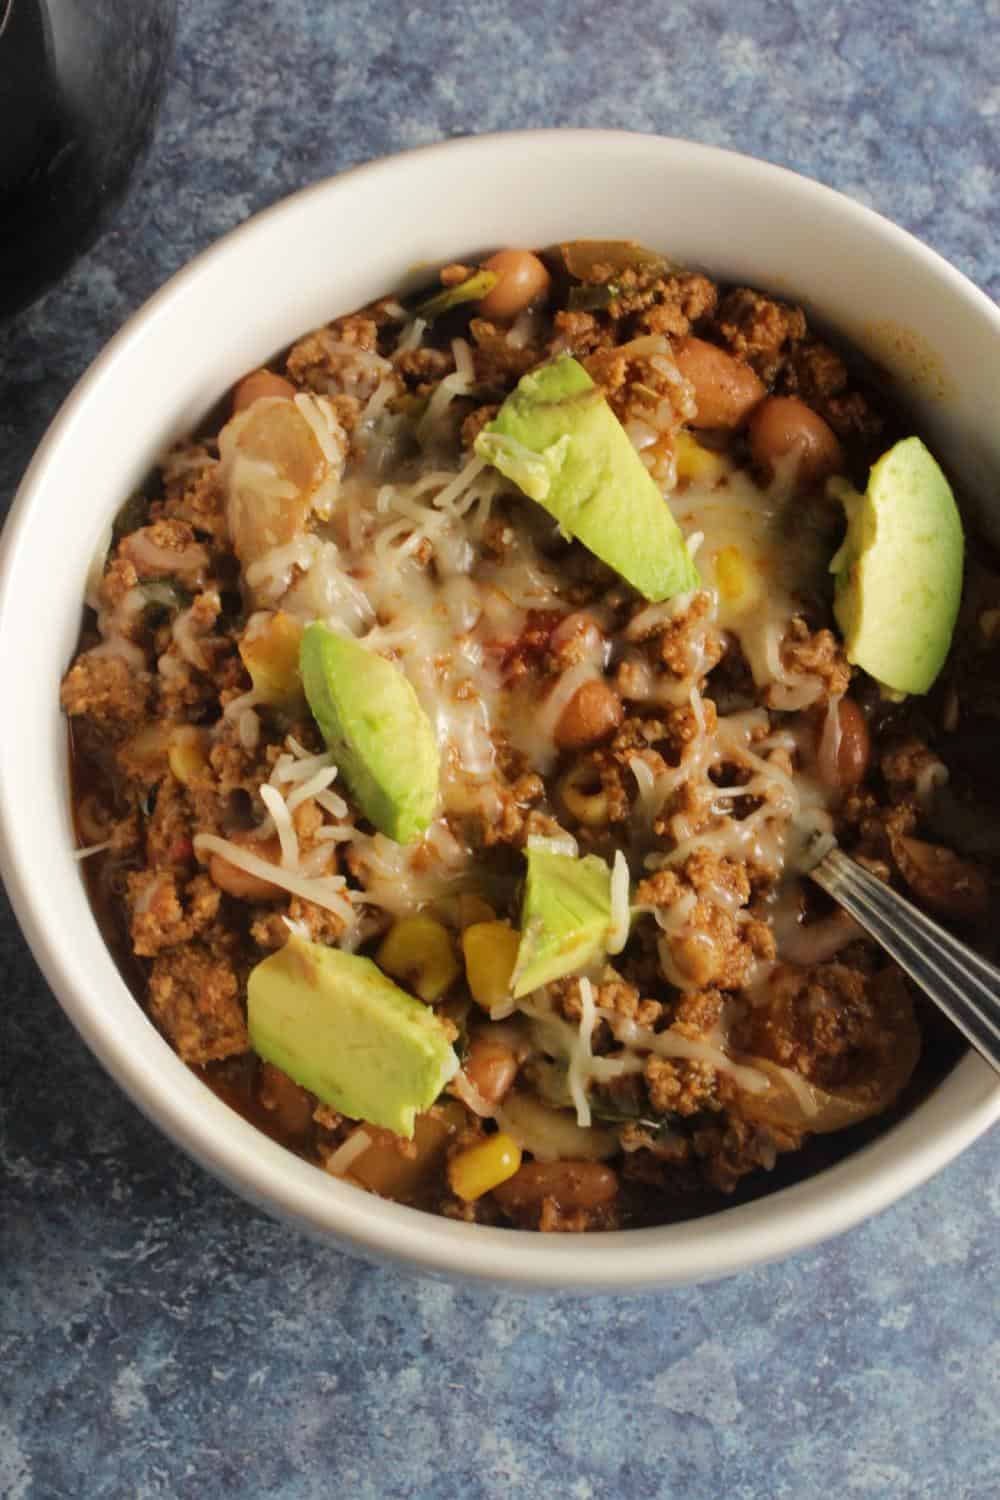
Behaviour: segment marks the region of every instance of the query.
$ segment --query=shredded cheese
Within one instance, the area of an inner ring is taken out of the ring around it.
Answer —
[[[77,848],[73,852],[74,859],[81,861],[90,857],[96,854],[104,852],[112,847],[113,840],[109,839],[101,842]]]
[[[612,867],[610,896],[611,906],[611,922],[606,945],[608,954],[614,956],[623,950],[628,940],[630,929],[629,892],[630,876],[628,864],[622,849],[616,849]]]
[[[325,1169],[331,1176],[344,1177],[356,1159],[364,1153],[372,1143],[372,1138],[363,1128],[356,1128],[350,1134],[325,1162]]]
[[[299,847],[297,835],[291,818],[290,807],[277,789],[268,784],[264,784],[259,787],[259,794],[273,820],[280,845],[282,866],[287,870],[297,870],[299,865]]]
[[[581,976],[577,981],[581,1010],[577,1039],[571,1054],[568,1071],[568,1082],[570,1093],[577,1115],[577,1123],[582,1129],[591,1125],[591,1113],[586,1087],[593,1061],[591,1042],[593,1028],[597,1018],[592,985],[587,976]]]
[[[315,771],[311,777],[300,781],[288,795],[286,801],[290,813],[305,802],[323,792],[330,786],[337,776],[337,769],[332,763]]]
[[[291,869],[277,865],[228,840],[216,835],[202,833],[195,836],[194,847],[199,852],[217,853],[234,866],[284,889],[331,912],[348,924],[353,923],[355,914],[342,876],[326,876],[320,879],[305,878]]]
[[[608,1023],[616,1039],[625,1045],[668,1058],[705,1062],[717,1071],[728,1073],[740,1087],[751,1093],[765,1093],[769,1086],[766,1074],[747,1065],[735,1062],[722,1048],[702,1039],[694,1039],[682,1036],[671,1028],[663,1032],[654,1032],[622,1017],[616,1012],[598,1008],[597,1015]]]

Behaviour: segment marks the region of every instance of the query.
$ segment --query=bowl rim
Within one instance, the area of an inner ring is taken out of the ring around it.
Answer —
[[[783,1257],[853,1227],[927,1180],[1000,1118],[1000,1084],[985,1063],[971,1055],[907,1118],[835,1166],[761,1200],[679,1224],[571,1237],[461,1224],[383,1200],[330,1177],[278,1146],[211,1094],[164,1042],[136,1057],[74,977],[70,956],[55,941],[35,883],[23,877],[18,856],[22,835],[10,790],[0,777],[0,871],[28,946],[61,1006],[96,1057],[143,1113],[189,1155],[251,1202],[318,1237],[364,1256],[438,1274],[527,1290],[622,1291],[709,1280]],[[5,624],[7,585],[28,532],[41,520],[48,470],[95,398],[106,375],[221,262],[283,219],[291,221],[312,198],[349,194],[355,178],[393,177],[415,160],[474,152],[606,146],[655,153],[666,163],[676,155],[786,183],[807,202],[832,199],[847,223],[854,217],[942,277],[1000,335],[1000,309],[941,255],[875,211],[800,173],[741,153],[677,138],[618,131],[555,128],[458,137],[363,163],[310,184],[249,218],[192,258],[133,313],[81,376],[53,418],[20,482],[0,538],[0,641],[13,642],[13,625]],[[198,1093],[184,1088],[169,1059],[181,1069]],[[961,1087],[961,1109],[951,1101]]]

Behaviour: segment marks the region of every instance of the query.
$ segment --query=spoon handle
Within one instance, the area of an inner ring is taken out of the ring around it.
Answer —
[[[1000,1073],[1000,971],[835,847],[809,872],[812,878],[877,941],[904,970],[948,1016],[980,1054]]]

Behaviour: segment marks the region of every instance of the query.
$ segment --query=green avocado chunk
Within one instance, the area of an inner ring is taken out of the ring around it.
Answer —
[[[529,847],[526,851],[528,867],[521,921],[521,939],[512,980],[514,998],[518,1000],[541,986],[588,966],[605,953],[611,922],[611,875],[607,864],[597,856],[577,857]]]
[[[416,1114],[429,1108],[460,1065],[435,1012],[394,985],[371,960],[301,939],[293,933],[283,947],[255,966],[248,981],[248,1026],[253,1049],[337,1111],[412,1139]]]
[[[961,601],[964,546],[963,528],[953,493],[937,462],[919,438],[912,436],[895,444],[873,464],[865,494],[841,493],[849,516],[845,542],[831,563],[836,588],[834,611],[845,641],[848,659],[895,693],[925,694],[940,672],[948,652]]]
[[[350,791],[364,814],[379,831],[403,845],[416,842],[434,817],[439,790],[439,755],[433,728],[405,674],[380,655],[316,622],[305,627],[300,652],[300,671],[308,704]]]
[[[478,435],[474,450],[555,517],[564,533],[578,540],[651,602],[696,588],[700,581],[682,534],[658,488],[603,395],[582,366],[566,354],[523,377],[495,417]]]

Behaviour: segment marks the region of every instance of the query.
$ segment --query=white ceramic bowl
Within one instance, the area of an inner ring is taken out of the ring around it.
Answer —
[[[1000,1116],[1000,1087],[985,1064],[968,1056],[910,1117],[833,1168],[765,1199],[681,1225],[592,1236],[547,1236],[458,1224],[386,1202],[331,1179],[270,1141],[217,1099],[176,1057],[127,990],[99,935],[74,858],[58,687],[76,642],[86,570],[107,519],[171,441],[191,428],[234,380],[299,334],[405,281],[419,263],[438,263],[503,243],[542,244],[567,237],[633,237],[665,250],[681,262],[795,298],[893,371],[917,409],[921,430],[937,443],[1000,534],[1000,432],[994,406],[1000,379],[1000,311],[959,273],[904,232],[842,196],[779,168],[691,143],[618,133],[555,131],[463,139],[364,167],[300,193],[241,227],[175,277],[117,335],[66,401],[24,479],[3,537],[0,602],[4,703],[0,756],[0,827],[3,875],[22,927],[48,981],[85,1041],[138,1106],[184,1149],[248,1200],[336,1244],[370,1257],[525,1288],[626,1289],[706,1280],[784,1255],[844,1229],[881,1209],[944,1165]]]

